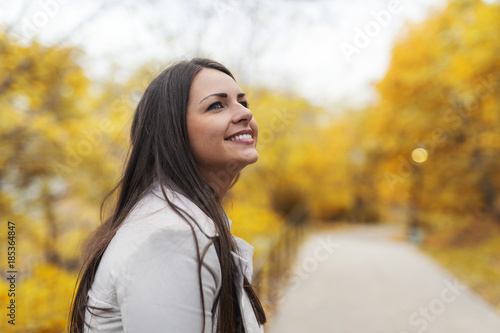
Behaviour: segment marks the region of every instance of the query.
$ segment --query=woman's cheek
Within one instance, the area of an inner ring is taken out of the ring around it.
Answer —
[[[254,123],[252,127],[254,134],[255,145],[257,145],[258,140],[259,136],[259,129],[258,124],[254,118],[252,120],[253,124]]]

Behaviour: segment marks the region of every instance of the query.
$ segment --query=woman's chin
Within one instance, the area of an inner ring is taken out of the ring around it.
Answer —
[[[255,150],[252,152],[248,152],[250,153],[246,154],[245,159],[247,163],[248,164],[252,164],[258,161],[259,155],[257,151]]]

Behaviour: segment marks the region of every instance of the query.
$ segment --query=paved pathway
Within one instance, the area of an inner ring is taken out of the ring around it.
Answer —
[[[500,333],[500,315],[488,304],[430,258],[408,243],[395,240],[391,236],[395,229],[384,227],[355,227],[340,230],[315,233],[306,241],[299,254],[296,267],[279,305],[279,309],[265,329],[266,333],[421,333]]]

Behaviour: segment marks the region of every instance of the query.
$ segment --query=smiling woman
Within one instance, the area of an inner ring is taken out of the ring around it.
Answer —
[[[222,207],[222,199],[241,170],[258,159],[256,147],[259,128],[248,107],[247,98],[226,68],[215,61],[197,58],[173,65],[160,74],[147,88],[136,110],[131,131],[132,145],[124,174],[114,191],[118,191],[118,200],[113,213],[90,237],[84,252],[84,259],[71,313],[70,332],[261,332],[266,319],[263,309],[251,285],[253,247],[230,233],[231,224]]]

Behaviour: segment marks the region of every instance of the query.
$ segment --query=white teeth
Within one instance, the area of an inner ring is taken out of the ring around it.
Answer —
[[[241,134],[243,135],[239,135],[229,138],[231,139],[227,139],[230,141],[234,141],[244,139],[250,139],[253,137],[249,134]]]

